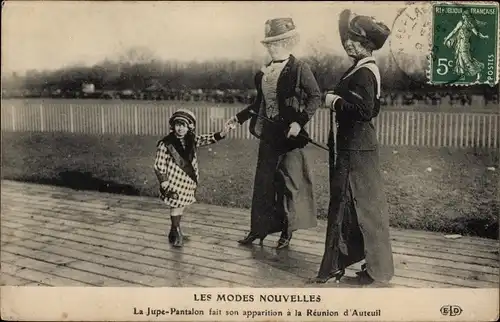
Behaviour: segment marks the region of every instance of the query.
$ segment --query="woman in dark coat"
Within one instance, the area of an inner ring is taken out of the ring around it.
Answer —
[[[342,77],[334,91],[327,93],[325,100],[326,105],[336,112],[337,134],[336,139],[337,157],[331,179],[331,186],[328,222],[324,254],[317,277],[311,280],[321,284],[334,277],[338,282],[344,274],[346,267],[365,259],[365,263],[358,275],[361,284],[370,284],[375,281],[384,283],[389,281],[394,274],[393,259],[389,233],[388,211],[380,172],[378,142],[372,121],[380,112],[380,74],[371,53],[381,48],[385,42],[390,32],[386,26],[366,16],[355,16],[348,9],[341,13],[339,27],[342,43],[348,55],[354,59],[354,64]]]
[[[311,166],[303,149],[307,144],[307,133],[304,128],[321,104],[321,94],[317,83],[308,65],[292,55],[291,51],[298,41],[298,36],[293,20],[289,18],[279,18],[266,21],[266,38],[262,41],[272,58],[271,62],[255,75],[255,83],[258,93],[256,101],[227,122],[231,127],[237,123],[242,124],[250,119],[250,132],[260,139],[259,151],[253,191],[250,233],[238,243],[242,244],[250,244],[256,239],[262,241],[270,233],[282,232],[277,247],[279,249],[289,246],[293,231],[315,227],[317,223],[315,198],[313,188]]]

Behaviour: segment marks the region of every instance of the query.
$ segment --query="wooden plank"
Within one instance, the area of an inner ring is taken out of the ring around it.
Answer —
[[[70,279],[93,286],[138,286],[139,284],[134,283],[99,274],[90,273],[86,271],[75,269],[68,267],[45,262],[43,259],[39,259],[29,248],[18,247],[14,250],[8,250],[23,258],[12,263],[18,266],[24,267],[28,267],[47,274],[55,273],[59,276]],[[73,263],[77,260],[71,260],[67,263]]]
[[[74,259],[64,256],[53,254],[48,255],[45,251],[38,249],[30,249],[30,255],[31,257],[40,261],[43,263],[51,266],[66,265],[74,260]],[[30,240],[22,240],[14,245],[10,245],[7,247],[5,247],[3,251],[13,254],[19,255],[23,254],[24,249],[20,249],[19,245],[22,245],[26,241]],[[40,243],[40,247],[44,247],[45,245],[44,243]],[[37,242],[39,240],[33,240]]]
[[[221,235],[221,237],[223,236],[227,236],[227,230],[231,231],[231,228],[234,233],[232,234],[236,237],[242,232],[239,230],[245,229],[246,227],[240,224],[241,225],[231,225],[231,220],[234,220],[234,216],[229,216],[226,218],[221,218],[221,221],[223,221],[228,224],[229,224],[229,228],[222,227],[218,227],[218,231]],[[150,228],[148,227],[155,227],[159,222],[161,223],[165,223],[166,225],[167,221],[166,218],[162,217],[161,218],[159,214],[158,217],[154,216],[152,217],[154,218],[147,217],[145,221],[147,221],[146,226],[142,226],[141,230],[145,230]],[[305,240],[305,246],[297,246],[297,248],[302,248],[299,250],[303,251],[310,252],[315,252],[314,249],[319,246],[322,247],[321,243],[318,243],[318,240],[314,239],[311,241]],[[202,231],[206,230],[206,227],[203,222],[205,218],[204,219],[193,219],[194,227],[197,230]],[[98,213],[96,217],[105,216],[106,216],[105,211],[107,210],[99,210],[98,208]],[[49,205],[54,205],[54,203],[58,203],[59,202],[53,200],[46,203]],[[93,206],[100,207],[104,207],[106,206],[101,203]],[[107,213],[114,213],[115,217],[117,215],[116,210],[117,209],[113,209],[113,211]],[[62,206],[64,207],[68,209],[72,208],[71,205]],[[115,224],[112,226],[121,225],[125,225],[127,228],[126,224],[118,223],[120,224]],[[85,231],[86,229],[81,227],[79,232]],[[131,225],[129,225],[131,230],[135,228]],[[415,260],[415,257],[409,256],[412,260]],[[147,211],[143,211],[142,213],[143,215],[147,213]],[[485,278],[481,279],[481,277],[477,279],[481,281]],[[138,209],[137,213],[139,214],[141,213]],[[128,218],[126,219],[131,219],[133,220],[135,218]],[[306,236],[306,238],[311,239],[310,237]],[[125,211],[128,209],[123,209],[121,210]],[[71,216],[71,214],[67,214],[67,216]],[[199,247],[199,245],[195,244],[195,246]],[[161,210],[160,206],[157,209]],[[55,213],[56,217],[59,214]],[[396,254],[395,258],[396,257],[400,257]],[[458,268],[452,267],[456,270]],[[431,274],[432,276],[432,273],[425,273],[427,274]],[[81,223],[77,225],[81,225],[83,223]],[[107,227],[103,227],[104,230]],[[198,244],[202,244],[199,241]],[[317,249],[322,251],[321,247],[320,249]],[[321,251],[317,253],[321,254]],[[465,283],[469,283],[467,280]],[[238,228],[234,229],[235,226]],[[157,235],[160,236],[160,233]],[[201,216],[197,216],[199,217],[201,218]],[[35,225],[36,227],[36,223],[35,221]],[[426,258],[426,262],[428,262],[427,260]],[[491,280],[491,277],[489,274],[490,278]],[[54,220],[56,220],[55,217]],[[30,222],[33,223],[33,221]],[[134,230],[137,231],[137,229]],[[464,275],[464,273],[461,274]],[[2,218],[4,217],[3,215]]]
[[[318,260],[319,262],[319,259]]]
[[[405,269],[411,271],[415,270],[420,272],[424,266],[424,271],[433,272],[442,275],[448,275],[454,277],[471,278],[487,282],[498,283],[498,274],[479,272],[472,272],[460,269],[430,265],[414,260],[409,262],[404,259],[409,257],[407,256],[403,257],[395,253],[394,259],[395,257],[396,270],[398,270],[398,263],[405,263],[406,265]],[[204,236],[199,236],[195,234],[190,237],[190,247],[198,247],[204,250],[207,248],[212,247],[210,244],[217,242],[217,247],[225,247],[223,251],[236,257],[234,258],[241,257],[241,247],[232,241],[225,239],[221,239],[222,236],[207,240],[208,245],[205,246],[203,242],[207,238]],[[321,260],[322,252],[311,252],[309,249],[303,252],[294,246],[291,251],[288,252],[284,261],[278,261],[283,263],[286,267],[282,267],[285,269],[291,265],[297,265],[304,262],[310,262],[314,267],[313,271],[318,269]],[[267,248],[269,253],[272,253],[274,244],[273,246],[269,242],[265,248]],[[196,241],[201,242],[193,246],[191,243]],[[293,262],[293,264],[286,262],[287,259]],[[359,269],[359,265],[355,265],[356,269]],[[272,256],[272,259],[276,259],[276,256]]]
[[[214,228],[223,228],[226,233],[228,229],[239,231],[243,231],[244,226],[238,223],[230,225],[226,225],[219,222],[215,225],[211,224],[211,220],[201,217],[194,219],[189,218],[185,219],[191,224],[196,223],[201,223],[205,226],[210,226]],[[468,247],[468,249],[464,251],[463,250],[452,252],[453,253],[460,257],[463,255],[468,255],[474,258],[494,260],[494,263],[497,263],[498,255],[491,252],[482,252],[483,256],[479,256],[472,254],[477,251],[474,248]],[[416,245],[406,244],[405,247],[414,250],[424,249],[427,252],[437,253],[439,257],[439,253],[443,253],[441,248],[423,245],[414,244]],[[322,236],[315,236],[312,240],[308,234],[308,239],[302,239],[305,241],[323,243]],[[167,219],[161,218],[157,221],[153,221],[151,227],[153,227],[159,224],[167,225]],[[147,221],[144,217],[133,215],[129,213],[128,216],[138,220]],[[446,240],[441,242],[446,246],[448,244],[453,244],[454,241],[450,241]],[[67,219],[71,219],[71,215],[67,215]],[[299,236],[299,240],[303,238],[301,233]],[[449,252],[443,254],[447,257]],[[59,220],[65,221],[59,216]],[[39,208],[36,208],[35,211],[39,211]],[[400,243],[395,243],[396,245],[400,245]],[[407,239],[407,236],[402,238]],[[150,227],[146,228],[150,230]],[[394,236],[393,238],[397,240]]]
[[[411,237],[412,238],[420,238],[424,243],[430,239],[439,241],[439,245],[445,243],[451,247],[464,244],[483,245],[498,247],[498,240],[492,240],[470,237],[464,237],[458,240],[451,240],[445,239],[440,233],[432,233],[421,231],[413,231],[401,230],[393,228],[391,231],[391,235],[403,238]],[[205,216],[200,218],[210,217],[213,223],[213,218],[217,218],[216,222],[221,222],[221,224],[231,223],[232,224],[237,223],[242,224],[242,220],[240,218],[243,217],[248,220],[250,215],[242,213],[238,219],[231,216],[225,216],[223,211],[220,209],[215,210],[205,209],[200,211],[190,208],[189,213],[199,213]],[[320,227],[316,230],[309,230],[301,231],[299,232],[305,236],[309,236],[323,240],[323,236],[317,235],[320,230],[322,235],[325,227]],[[159,217],[153,216],[156,211],[152,209],[147,212],[151,215],[145,220],[155,219],[159,219],[158,223],[160,223],[163,217]],[[113,211],[122,211],[117,206]],[[246,230],[247,226],[241,229]],[[141,214],[145,215],[142,211]],[[318,226],[324,225],[324,223]]]
[[[478,281],[489,282],[487,287],[498,285],[499,281],[499,276],[494,274],[481,272],[473,272],[466,270],[454,268],[435,265],[431,265],[427,263],[421,263],[412,261],[411,256],[409,259],[405,260],[406,257],[398,256],[399,263],[403,262],[405,264],[400,264],[396,263],[396,270],[400,269],[401,266],[404,265],[406,269],[413,271],[432,272],[439,275],[448,276],[459,277],[463,279],[476,280]]]
[[[176,278],[174,279],[170,279],[167,274],[165,278],[140,274],[131,274],[120,269],[118,269],[102,264],[84,261],[78,261],[70,264],[70,268],[78,269],[97,274],[104,272],[113,276],[119,276],[126,279],[132,279],[132,281],[126,282],[122,282],[120,286],[125,286],[132,282],[139,284],[152,287],[192,287],[193,284]]]
[[[125,260],[134,257],[142,257],[142,254],[146,254],[149,250],[141,250],[140,253],[127,251],[131,247],[124,246],[123,241],[119,242],[112,242],[111,239],[99,239],[82,234],[82,230],[75,232],[64,237],[56,236],[60,239],[64,239],[64,246],[69,253],[64,256],[68,256],[79,248],[81,255],[83,251],[93,254],[99,254],[111,244],[114,244],[113,252],[119,254],[128,253],[122,257]],[[232,281],[236,280],[240,282],[244,282],[244,275],[240,275],[247,272],[242,272],[241,268],[233,267],[230,273],[228,270],[230,265],[226,262],[222,263],[216,258],[213,259],[209,258],[205,259],[194,256],[190,256],[186,251],[182,251],[182,259],[186,260],[192,257],[192,259],[186,263],[181,262],[181,264],[197,263],[198,270],[203,272],[203,266],[213,269],[214,265],[219,271],[210,271],[206,276],[228,275],[233,274],[239,274],[231,280],[224,279],[227,281]],[[161,249],[161,253],[170,254],[168,258],[171,261],[176,262],[178,252],[169,248]],[[50,227],[54,230],[40,230],[48,234],[53,233],[57,227]],[[45,251],[49,250],[53,246],[44,246]],[[133,261],[140,263],[146,263],[143,257],[140,261]],[[102,234],[107,237],[111,237],[115,234]],[[105,240],[105,244],[92,244],[89,242],[101,243]],[[150,239],[146,245],[152,245]],[[153,258],[161,258],[160,254]],[[105,256],[113,257],[112,253]],[[123,267],[130,266],[130,262]],[[83,235],[79,239],[77,235]],[[59,254],[64,250],[58,250]],[[141,238],[141,233],[137,233]],[[253,276],[250,272],[249,277]],[[189,271],[193,270],[192,266]],[[165,265],[162,261],[164,267]]]
[[[309,278],[316,276],[317,272],[317,265],[313,266],[305,267],[304,266],[287,268],[304,280],[303,284],[297,286],[302,287],[325,287],[348,288],[361,288],[355,277],[355,271],[348,269],[341,283],[336,284],[331,280],[324,284],[305,284]],[[421,288],[448,288],[453,287],[453,285],[436,282],[403,277],[395,275],[387,287]],[[265,261],[269,265],[278,268],[286,266],[281,261],[277,260],[273,261]],[[241,264],[250,264],[252,260],[240,261]],[[282,287],[284,286],[277,285],[277,287]]]
[[[483,267],[476,265],[474,265],[459,263],[448,262],[447,267],[454,267],[458,265],[458,268],[467,269],[474,271],[480,271],[478,272],[484,271],[498,273],[498,270],[493,268]],[[305,252],[311,252],[315,254],[322,254],[322,248],[318,248],[314,249],[309,247],[302,246],[303,242],[299,245],[294,245],[294,250],[300,249],[302,252],[303,248]],[[417,259],[424,263],[430,259],[426,257],[420,257]],[[230,237],[226,231],[221,232],[221,238],[225,237],[226,238]],[[125,233],[132,233],[136,230],[131,225],[130,232],[128,231]],[[206,226],[202,225],[198,228],[206,231]],[[150,233],[151,229],[148,229],[148,233]],[[234,239],[238,238],[235,234]],[[124,226],[122,223],[118,225]],[[396,249],[395,255],[397,255],[397,251]],[[441,256],[436,256],[439,258]]]
[[[48,253],[67,256],[77,260],[65,265],[67,267],[84,270],[90,272],[103,275],[124,281],[147,286],[169,285],[167,281],[177,281],[179,276],[180,272],[168,267],[168,263],[163,263],[162,267],[154,267],[154,273],[151,269],[150,265],[146,265],[126,259],[126,257],[103,255],[91,252],[84,252],[77,249],[68,248],[57,245],[46,244],[44,251]],[[193,270],[192,267],[184,277],[185,280],[182,286],[204,286],[197,283],[200,280],[196,278],[196,274],[191,273]],[[25,241],[20,245],[27,248],[36,247],[37,241]],[[203,275],[202,280],[210,280],[212,279]],[[224,286],[224,281],[218,281],[214,281]],[[99,268],[94,271],[95,266]],[[208,285],[213,285],[213,281]]]
[[[409,265],[405,268],[410,271],[415,270],[420,271],[424,266],[426,271],[431,272],[435,272],[442,275],[447,275],[457,277],[462,277],[477,276],[473,278],[483,281],[498,283],[498,274],[479,272],[471,272],[466,270],[448,267],[444,268],[444,267],[426,264],[425,261],[420,260],[405,261],[405,258],[409,258],[409,256],[402,256],[395,253],[394,259],[396,264],[400,262]],[[307,249],[305,253],[293,246],[293,252],[288,252],[287,257],[297,262],[308,261],[315,264],[318,268],[321,260],[322,253],[312,253]],[[223,240],[218,243],[218,246],[224,246],[230,249],[239,247],[232,241]],[[190,242],[202,237],[192,236]]]
[[[7,263],[2,263],[2,275],[5,272],[10,275],[13,275],[20,278],[33,281],[41,284],[55,286],[87,286],[90,284],[80,282],[75,280],[59,276],[53,273],[42,272],[29,268],[27,268]]]
[[[148,255],[149,250],[142,250],[139,252],[130,252],[128,246],[136,242],[131,240],[127,246],[124,241],[116,242],[112,241],[116,235],[111,233],[103,233],[99,236],[92,237],[85,232],[82,228],[64,237],[56,236],[60,239],[64,239],[64,245],[70,245],[69,249],[79,249],[83,251],[88,251],[95,252],[95,247],[99,246],[98,250],[100,251],[113,244],[114,250],[126,251],[129,253],[134,253],[136,257],[141,255]],[[256,273],[254,267],[242,268],[229,262],[235,258],[232,256],[225,256],[219,252],[213,252],[208,258],[205,250],[202,255],[199,251],[187,250],[182,251],[183,260],[200,265],[206,264],[208,268],[219,264],[219,272],[226,274],[230,272],[237,274],[244,274],[252,278]],[[168,255],[169,260],[175,260],[177,252],[173,252],[169,245],[151,251],[160,251],[160,253],[153,256],[156,258],[162,258],[163,255]],[[161,235],[161,240],[155,240],[154,244],[161,244],[162,242],[166,244],[165,237]],[[152,240],[148,238],[142,245],[151,246]],[[143,234],[139,232],[135,232],[136,238],[144,238]],[[43,229],[44,234],[49,234],[53,231],[47,229]],[[82,250],[80,245],[72,241],[89,246]],[[236,279],[242,281],[241,276]],[[245,258],[250,256],[246,253]],[[129,231],[125,234],[131,235]],[[188,260],[189,256],[193,259]],[[55,230],[55,227],[50,228]]]
[[[241,215],[248,216],[248,213],[238,209],[233,210],[222,207],[203,205],[195,205],[191,208],[194,210],[197,208],[204,208],[201,210],[208,213],[211,215],[215,215],[225,212],[229,214],[227,215],[237,214]],[[421,238],[423,234],[427,235],[424,237],[431,237],[437,234],[433,233],[417,231],[412,231],[404,230],[404,234],[405,233],[409,232],[418,234]],[[136,208],[140,209],[147,205],[153,206],[159,209],[162,207],[159,207],[157,202],[150,202],[152,203],[147,203],[139,205],[138,204]],[[104,204],[97,207],[108,207]],[[209,209],[205,209],[205,207],[209,207]],[[484,239],[477,239],[482,241]]]
[[[188,210],[191,212],[201,212],[212,217],[228,217],[233,220],[238,220],[234,218],[235,214],[241,217],[244,216],[248,217],[250,215],[240,209],[227,209],[223,207],[208,205],[194,205]],[[419,237],[425,239],[432,239],[445,240],[442,234],[423,231],[412,230],[392,228],[390,233],[399,237],[402,233],[405,237],[408,236]],[[461,243],[484,244],[498,247],[498,240],[492,240],[474,237],[465,236],[458,240],[454,240],[453,244]],[[162,206],[155,202],[144,203],[132,208],[142,210],[149,205],[148,208],[155,207],[149,211],[156,212],[164,217]],[[53,206],[59,207],[63,205],[78,205],[79,203],[73,203],[68,200],[46,201],[41,197],[33,196],[33,199],[37,200],[41,200]],[[101,202],[97,204],[91,203],[84,205],[94,209],[104,209],[110,206],[102,202]],[[317,233],[313,231],[304,231],[305,234],[317,235]],[[18,199],[13,199],[19,201],[25,197],[17,195]],[[6,195],[16,195],[7,193]]]
[[[435,283],[437,282],[443,285],[449,285],[448,287],[454,286],[457,287],[488,288],[495,287],[499,283],[493,283],[475,280],[470,280],[448,275],[444,276],[431,271],[424,270],[416,272],[415,270],[410,271],[403,269],[398,269],[398,276]]]
[[[1,237],[1,242],[2,246],[5,245],[7,245],[21,239],[22,238],[20,238],[16,236],[10,236],[2,234]]]
[[[289,252],[286,256],[297,261],[293,263],[295,264],[302,261],[309,261],[317,265],[318,265],[321,260],[322,252],[314,252],[309,249],[305,250],[300,249],[300,254],[297,254],[298,258],[294,258],[295,254],[299,252],[299,249],[294,245],[293,249],[293,253]],[[217,247],[223,246],[240,250],[234,241],[230,241],[226,240],[222,240],[217,243]],[[450,271],[450,276],[462,276],[465,274],[460,274],[460,272],[464,272],[463,270],[451,269],[451,271],[449,268],[446,270]],[[486,281],[491,281],[492,279],[498,283],[498,275],[484,273],[484,276],[488,276],[489,279],[484,280]],[[203,240],[204,237],[193,236],[190,238],[190,242],[193,242],[193,240]],[[429,271],[433,273],[434,269],[431,265],[427,265]],[[398,254],[395,254],[395,261],[397,262],[400,257]],[[412,270],[412,266],[406,268]],[[229,249],[228,253],[232,253]],[[470,272],[467,273],[470,275]]]
[[[465,245],[468,247],[458,247],[461,245],[459,241],[444,239],[430,243],[426,241],[419,244],[425,246],[434,251],[439,252],[443,250],[437,247],[445,246],[452,250],[451,253],[462,254],[468,254],[472,256],[475,252],[480,252],[482,256],[474,256],[494,259],[498,259],[497,254],[493,252],[491,248],[482,248],[475,246]],[[145,223],[151,223],[151,226],[155,226],[159,224],[168,225],[168,219],[163,217],[145,217],[143,212],[137,211],[137,216],[130,210],[123,210],[123,212],[114,209],[116,217],[126,213],[128,219],[132,219],[132,221],[141,221]],[[244,230],[246,227],[238,221],[227,223],[218,220],[214,227],[217,227]],[[312,235],[305,232],[299,232],[298,238],[323,243],[323,236],[316,234]],[[206,216],[194,218],[185,217],[186,222],[200,223],[200,221],[209,226],[214,226],[213,219],[208,220]],[[401,237],[392,235],[392,238],[397,241],[402,241],[406,240],[419,242],[419,241],[406,236]],[[36,211],[43,209],[58,213],[56,209],[38,206],[32,210]],[[64,218],[72,219],[71,215],[66,215],[66,217],[59,216],[57,220],[62,220]],[[407,247],[420,248],[424,246],[415,245],[417,246],[405,245]]]
[[[458,249],[455,251],[448,251],[448,253],[454,253],[460,255],[468,255],[474,257],[472,258],[488,259],[496,261],[498,257],[491,249],[485,252],[480,252],[483,250],[475,248],[471,248],[466,251]],[[396,246],[405,246],[405,248],[413,248],[413,250],[422,252],[422,247],[425,251],[426,245],[422,246],[417,244],[402,245],[401,242],[396,240],[393,244]],[[74,220],[70,214],[61,214],[57,213],[57,225],[64,224],[66,220]],[[307,239],[300,234],[298,234],[297,240],[301,240],[302,243],[307,242],[317,242],[322,244],[323,242],[322,238],[318,236],[312,241],[308,236]],[[153,222],[151,226],[145,226],[140,230],[154,229],[160,222]],[[441,250],[437,244],[436,247],[431,247],[434,252],[438,257]],[[194,219],[188,218],[187,220],[190,224],[204,219]],[[234,233],[234,225],[227,228],[233,229],[234,238],[239,238],[242,236],[238,236],[238,232]],[[136,230],[141,226],[134,223],[131,227],[132,230]],[[52,210],[50,213],[44,214],[48,216],[54,215]],[[137,221],[141,219],[140,216],[130,215],[129,216],[137,217]],[[167,230],[167,221],[162,222]],[[35,213],[40,213],[40,209],[34,209]],[[210,226],[210,222],[202,224],[204,226]],[[223,228],[224,233],[228,233],[227,229]],[[81,223],[77,227],[83,227]],[[447,243],[443,242],[445,247]],[[217,226],[221,226],[220,222]],[[237,227],[235,231],[239,231]],[[394,250],[398,251],[398,247]],[[478,254],[474,255],[477,251]],[[448,249],[452,249],[449,246]],[[216,224],[215,228],[217,228]]]
[[[93,230],[92,227],[75,229],[74,233],[65,233],[59,234],[59,232],[52,224],[51,227],[37,230],[41,236],[52,236],[52,242],[55,242],[54,238],[57,238],[62,245],[68,242],[76,242],[88,245],[87,249],[93,249],[93,247],[102,247],[111,242],[117,250],[128,251],[134,253],[144,253],[145,248],[150,248],[152,242],[162,244],[166,242],[166,234],[150,234],[146,235],[139,231],[135,231],[136,234],[133,234],[129,231],[123,231],[117,228],[115,233],[111,233],[105,229]],[[216,252],[212,255],[214,259],[222,261],[230,261],[235,258],[231,255]],[[22,229],[35,232],[37,227],[34,225],[26,227]],[[170,245],[166,245],[160,248],[165,251],[172,251]],[[132,245],[137,245],[133,251]],[[37,241],[36,237],[30,240]],[[212,245],[212,248],[216,248],[216,245]],[[248,257],[248,254],[243,255]],[[147,240],[144,238],[147,236]]]
[[[422,284],[422,281],[416,283],[414,282],[410,283],[407,281],[402,285],[406,285],[410,284],[411,287],[418,287],[416,286],[423,287],[436,287],[436,285],[435,284],[431,285],[426,282],[428,284]],[[278,261],[279,265],[280,265],[280,269],[284,269],[289,270],[289,268],[288,263],[280,261]],[[441,287],[450,287],[450,284],[442,284]],[[302,264],[299,270],[299,271],[303,271],[304,270],[304,266]],[[187,244],[186,248],[191,246],[192,242],[191,241]],[[158,250],[160,253],[160,258],[162,253],[163,254],[164,254],[164,250]],[[255,262],[251,263],[252,267],[256,266],[255,265]],[[261,273],[259,276],[259,280],[263,279],[262,278]],[[314,263],[314,267],[318,267],[316,263]],[[398,281],[398,277],[396,277],[394,281]],[[156,253],[154,257],[159,257]],[[282,284],[278,284],[277,286],[283,286]],[[351,273],[355,271],[350,269]],[[277,277],[270,277],[268,278],[273,278],[275,279]],[[307,277],[312,277],[312,271],[310,276]],[[70,249],[74,249],[73,245]],[[299,255],[299,259],[303,257]],[[241,261],[237,263],[241,265]],[[262,272],[268,272],[268,270],[266,270]],[[276,265],[276,261],[272,261],[275,263]],[[297,284],[300,281],[296,281]],[[287,280],[287,284],[288,282],[290,280]],[[319,263],[319,259],[318,257],[318,261]],[[185,252],[186,250],[182,251]]]
[[[457,263],[451,262],[447,260],[438,258],[426,258],[418,257],[407,255],[399,254],[398,257],[408,263],[416,263],[428,265],[434,267],[450,269],[464,270],[473,273],[484,273],[498,276],[498,269],[496,269],[479,265],[466,265],[462,263]]]
[[[395,228],[391,228],[391,234],[397,236],[408,236],[420,238],[424,240],[429,238],[434,239],[449,241],[450,244],[463,243],[477,244],[498,247],[500,241],[492,239],[489,239],[471,236],[464,236],[460,239],[451,241],[445,238],[443,233],[432,232],[416,230]],[[249,214],[240,210],[239,215],[237,211],[233,212],[230,210],[226,210],[210,206],[205,210],[205,205],[195,205],[189,209],[189,212],[194,213],[202,213],[212,218],[216,216],[218,220],[223,217],[228,218],[228,217],[234,220],[241,221],[241,217],[249,218]],[[313,235],[318,235],[313,229],[303,231],[304,234]],[[322,230],[326,224],[324,222],[320,222],[318,228]],[[241,216],[238,218],[234,218],[234,214]]]
[[[2,272],[2,274],[0,274],[0,286],[23,286],[27,284],[33,283],[36,281],[34,281],[16,276],[12,275]]]
[[[20,259],[20,257],[14,254],[10,254],[10,253],[4,251],[0,251],[0,261],[3,262],[7,262],[7,263],[15,261]]]
[[[442,252],[446,253],[464,255],[480,258],[495,260],[499,260],[498,250],[493,249],[493,248],[488,251],[485,251],[481,249],[477,249],[476,247],[461,247],[463,248],[455,247],[448,247],[452,243],[447,240],[439,244],[435,243],[432,244],[428,243],[420,243],[420,240],[417,238],[403,237],[392,237],[391,239],[394,244],[407,248],[420,249],[423,251],[430,251],[438,253]]]

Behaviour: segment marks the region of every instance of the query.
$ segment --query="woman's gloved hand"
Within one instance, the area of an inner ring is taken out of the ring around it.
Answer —
[[[332,110],[335,110],[335,104],[338,99],[341,99],[341,97],[333,92],[329,92],[326,94],[325,101],[325,106]]]
[[[296,122],[294,122],[290,124],[289,130],[287,134],[287,138],[290,138],[291,136],[295,137],[299,134],[301,130],[301,126]]]

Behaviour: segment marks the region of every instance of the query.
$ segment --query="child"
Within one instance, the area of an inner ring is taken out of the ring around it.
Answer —
[[[169,120],[171,131],[168,135],[158,142],[154,169],[157,177],[160,183],[160,197],[165,204],[169,207],[171,219],[171,229],[168,237],[170,242],[176,247],[183,247],[183,235],[180,228],[181,215],[183,214],[185,207],[196,202],[195,193],[198,184],[199,174],[196,153],[197,148],[203,146],[213,144],[224,138],[227,132],[227,127],[224,131],[195,136],[196,119],[194,114],[190,110],[181,109],[172,114]]]

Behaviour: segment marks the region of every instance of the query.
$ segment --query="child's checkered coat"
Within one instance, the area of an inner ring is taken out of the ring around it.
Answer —
[[[196,202],[195,196],[195,192],[197,188],[199,175],[196,148],[203,146],[213,144],[222,139],[220,132],[194,136],[194,146],[191,147],[192,151],[184,151],[179,139],[172,133],[158,142],[154,167],[155,172],[160,182],[168,182],[168,187],[164,190],[160,188],[160,197],[164,203],[173,208],[184,207]]]

